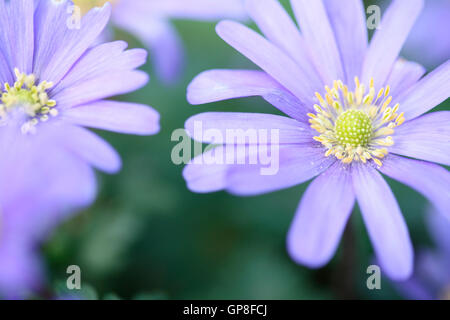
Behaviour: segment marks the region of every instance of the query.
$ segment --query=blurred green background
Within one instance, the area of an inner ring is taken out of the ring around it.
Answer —
[[[381,291],[369,291],[366,287],[366,268],[373,260],[373,252],[358,209],[354,210],[351,230],[347,232],[337,254],[328,266],[319,270],[309,270],[290,261],[285,248],[285,235],[307,184],[267,195],[248,198],[234,197],[223,192],[203,195],[191,193],[186,187],[181,174],[183,166],[177,166],[171,163],[171,150],[176,143],[170,140],[172,131],[182,127],[189,116],[206,111],[233,111],[277,113],[276,109],[259,98],[240,99],[200,106],[190,106],[186,100],[186,88],[191,79],[203,70],[215,68],[257,68],[223,42],[214,32],[214,24],[183,21],[176,21],[176,25],[186,45],[187,62],[183,78],[173,87],[163,86],[154,75],[149,63],[144,68],[153,78],[144,89],[123,98],[127,100],[151,105],[160,112],[162,129],[158,136],[140,137],[99,132],[122,154],[123,168],[120,174],[112,176],[98,174],[99,195],[95,204],[58,229],[44,247],[51,287],[56,290],[67,280],[66,269],[68,265],[80,265],[82,272],[83,295],[89,298],[166,299],[316,299],[341,298],[386,299],[399,298],[385,279]],[[431,244],[424,225],[424,215],[427,204],[421,195],[398,183],[389,181],[404,213],[415,247]],[[128,41],[131,47],[142,47],[141,43],[128,34],[118,31],[117,37]],[[448,102],[439,109],[450,109]]]

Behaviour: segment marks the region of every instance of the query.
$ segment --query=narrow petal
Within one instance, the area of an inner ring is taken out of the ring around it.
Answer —
[[[283,87],[264,72],[252,70],[209,70],[199,74],[189,85],[187,91],[187,98],[189,103],[195,105],[202,104],[224,100],[252,96],[262,96],[271,92],[283,94]]]
[[[369,166],[358,165],[354,167],[353,182],[355,192],[363,217],[368,232],[378,258],[385,273],[394,280],[405,280],[412,274],[413,268],[413,250],[407,226],[402,216],[400,209],[394,196],[388,185],[377,171]]]
[[[438,165],[427,162],[414,160],[392,155],[391,155],[383,162],[383,166],[379,170],[388,176],[405,184],[421,193],[443,214],[447,215],[450,222],[450,172],[442,167]]]
[[[111,11],[111,6],[108,2],[101,8],[95,8],[91,10],[83,17],[78,25],[69,19],[73,6],[72,1],[63,0],[61,1],[39,1],[35,14],[37,18],[35,28],[35,44],[34,73],[40,75],[41,80],[53,81],[56,85],[72,67],[73,65],[90,46],[94,43],[105,27],[109,19]],[[50,25],[54,26],[51,28],[47,27]]]
[[[390,86],[391,90],[391,96],[393,97],[393,101],[396,102],[398,97],[405,93],[409,89],[419,81],[426,71],[424,67],[414,62],[399,59],[395,64],[393,69],[386,83]]]
[[[83,128],[70,125],[64,125],[64,135],[60,137],[65,143],[66,148],[70,150],[93,166],[108,173],[115,173],[120,170],[121,164],[120,158],[116,151],[105,141],[95,134]]]
[[[448,61],[430,73],[417,83],[400,97],[398,99],[402,109],[405,113],[406,119],[413,119],[425,113],[449,98],[450,88],[450,59]]]
[[[290,256],[297,262],[313,268],[321,267],[328,263],[334,254],[341,238],[355,202],[355,195],[353,189],[351,175],[348,169],[343,169],[341,163],[336,163],[312,182],[306,191],[302,199],[291,226],[287,238],[287,245]]]
[[[303,34],[311,52],[311,57],[317,70],[318,70],[325,84],[331,85],[334,80],[344,79],[344,72],[340,55],[335,36],[322,0],[308,1],[310,0],[291,0],[292,7]]]
[[[126,50],[127,46],[127,43],[122,41],[116,41],[108,43],[101,44],[89,49],[76,63],[70,71],[58,85],[52,89],[52,94],[55,95],[73,86],[98,77],[101,77],[108,73],[133,70],[142,65],[146,62],[147,52],[142,49],[136,49]]]
[[[150,135],[158,133],[160,128],[159,123],[159,114],[153,109],[144,105],[132,103],[109,101],[99,101],[91,104],[76,107],[64,111],[62,116],[68,121],[75,124],[88,127],[118,132],[122,133],[142,135]]]
[[[228,145],[218,147],[194,158],[184,169],[183,174],[189,189],[194,192],[202,193],[226,190],[234,194],[243,196],[256,195],[291,187],[302,183],[325,171],[335,160],[324,157],[322,148],[286,145],[277,147],[280,156],[271,158],[279,166],[278,170],[271,175],[263,175],[264,170],[268,170],[271,164],[267,160],[267,154],[270,149],[263,146],[256,148],[244,145]]]
[[[324,85],[310,61],[310,56],[305,41],[301,35],[299,30],[288,14],[278,1],[274,0],[247,0],[246,3],[247,10],[252,18],[267,38],[269,40],[278,47],[282,49],[303,69],[315,91],[321,91]]]
[[[1,48],[0,49],[0,83],[14,83],[15,79],[12,73],[12,70],[9,65],[7,60],[4,55]]]
[[[196,115],[190,118],[186,122],[185,127],[190,137],[197,141],[205,143],[224,144],[259,144],[263,138],[267,142],[283,144],[310,144],[313,140],[313,133],[307,124],[299,122],[293,119],[275,115],[251,113],[240,113],[210,112]],[[276,142],[271,140],[276,138]]]
[[[450,111],[442,111],[428,114],[407,122],[395,129],[395,133],[393,137],[394,141],[394,145],[390,148],[390,152],[401,155],[446,165],[450,165]]]
[[[409,33],[413,26],[423,7],[423,0],[412,0],[408,1],[400,0],[394,0],[384,15],[380,25],[373,37],[366,56],[363,67],[362,79],[364,83],[369,83],[371,78],[374,78],[376,88],[380,88],[384,86],[403,45],[408,37]]]
[[[216,30],[220,37],[233,47],[260,67],[281,84],[300,99],[303,103],[313,105],[314,88],[310,84],[306,74],[303,71],[295,62],[280,49],[258,34],[254,31],[238,23],[230,21],[222,21],[217,25]]]
[[[345,1],[337,0],[325,0],[324,3],[327,11],[331,26],[334,31],[342,62],[347,79],[340,79],[349,84],[353,84],[355,76],[361,77],[363,61],[367,50],[368,44],[367,24],[365,15],[363,2],[359,0],[349,0]]]
[[[309,105],[305,105],[291,93],[266,73],[262,71],[246,70],[209,70],[198,75],[189,85],[187,91],[187,100],[193,105],[213,102],[230,99],[253,96],[261,96],[280,110],[286,114],[298,120],[307,118],[306,113],[312,109]]]
[[[33,17],[34,13],[34,1],[26,0],[9,1],[10,28],[9,32],[11,33],[9,45],[12,55],[11,57],[12,67],[17,68],[22,72],[29,74],[32,70],[33,55],[34,49],[34,30],[33,25],[34,21]]]
[[[99,100],[109,98],[114,96],[131,92],[143,87],[148,83],[149,79],[148,75],[144,71],[115,71],[108,73],[104,73],[103,75],[77,83],[56,94],[52,97],[57,103],[59,108],[66,109]]]
[[[252,164],[248,160],[246,164],[233,166],[227,174],[227,189],[230,193],[242,196],[250,196],[263,194],[292,187],[298,185],[311,179],[325,171],[331,165],[335,162],[335,159],[325,157],[323,149],[315,146],[295,145],[282,145],[280,146],[268,146],[267,150],[262,146],[258,146],[258,164]],[[268,154],[272,157],[263,163],[261,155]]]

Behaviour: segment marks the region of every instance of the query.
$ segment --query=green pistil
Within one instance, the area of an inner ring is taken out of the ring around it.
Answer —
[[[341,145],[349,145],[353,147],[363,147],[367,146],[370,141],[372,134],[373,129],[371,120],[367,114],[359,110],[352,109],[348,110],[340,115],[337,120],[335,126],[336,137]]]

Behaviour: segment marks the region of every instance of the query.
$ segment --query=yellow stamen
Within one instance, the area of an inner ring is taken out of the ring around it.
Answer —
[[[45,81],[43,81],[37,85],[35,84],[36,78],[33,74],[28,75],[20,72],[16,67],[14,70],[16,80],[13,86],[8,83],[4,84],[5,91],[0,96],[0,118],[4,121],[8,114],[14,110],[20,110],[29,118],[22,128],[22,132],[32,131],[39,121],[48,121],[49,116],[57,116],[59,112],[55,109],[56,101],[49,99],[47,91],[53,87],[53,83]]]
[[[373,77],[367,87],[355,76],[355,91],[349,91],[347,86],[340,80],[333,81],[333,87],[325,87],[325,94],[315,93],[320,105],[314,105],[315,113],[308,113],[309,120],[313,129],[319,132],[319,136],[314,137],[314,140],[319,142],[327,149],[324,156],[328,157],[333,155],[344,163],[349,164],[356,160],[366,164],[370,159],[378,166],[382,166],[382,161],[388,153],[388,148],[395,143],[392,137],[395,128],[405,122],[404,113],[397,114],[400,108],[399,104],[389,107],[393,99],[389,94],[391,87],[381,88],[376,96]]]

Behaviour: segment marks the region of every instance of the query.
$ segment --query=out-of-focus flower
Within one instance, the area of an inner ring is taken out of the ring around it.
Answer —
[[[249,14],[267,38],[236,22],[225,21],[216,26],[219,36],[265,71],[214,70],[201,73],[188,87],[188,99],[193,105],[240,97],[261,96],[290,117],[261,114],[223,113],[204,113],[190,118],[184,127],[195,140],[223,145],[199,156],[213,158],[217,149],[224,154],[222,163],[192,160],[183,173],[189,189],[195,192],[209,192],[224,190],[243,196],[257,195],[297,185],[318,176],[309,186],[299,206],[288,235],[288,250],[294,261],[314,268],[325,265],[334,253],[357,199],[374,248],[385,272],[394,279],[405,279],[411,275],[413,268],[413,251],[408,230],[395,197],[380,172],[421,192],[446,214],[450,205],[450,173],[434,162],[450,166],[450,112],[425,113],[448,98],[450,90],[450,65],[449,61],[422,79],[425,70],[415,63],[398,60],[399,52],[423,6],[422,0],[393,1],[369,45],[362,0],[316,0],[291,0],[302,34],[277,0],[250,0],[246,3]],[[279,170],[275,175],[261,175],[265,163],[251,164],[253,153],[267,154],[267,148],[261,145],[271,143],[265,138],[256,152],[246,140],[227,139],[227,130],[279,130],[278,152]],[[195,129],[196,123],[201,123],[203,132],[211,128],[225,138],[221,141],[211,141],[214,135],[198,134]],[[249,149],[247,153],[236,152],[237,147]]]
[[[245,19],[245,13],[243,7],[243,0],[129,0],[110,0],[114,7],[112,18],[112,23],[135,35],[149,48],[152,55],[152,62],[159,77],[167,83],[173,83],[179,75],[184,63],[184,52],[182,42],[175,28],[171,23],[170,19],[185,19],[201,21],[215,21],[227,18]],[[74,0],[75,4],[79,5],[83,12],[96,5],[102,5],[109,0]]]
[[[436,249],[423,249],[417,253],[416,264],[414,273],[412,277],[406,281],[394,283],[396,287],[403,296],[409,299],[420,300],[426,300],[441,299],[450,300],[450,222],[439,213],[434,210],[430,210],[427,219],[429,231],[436,244]]]
[[[423,64],[428,68],[433,68],[450,58],[450,41],[448,41],[448,33],[450,29],[450,1],[446,0],[426,0],[423,13],[419,18],[410,35],[403,50],[405,57]]]
[[[127,93],[144,86],[149,79],[145,72],[134,70],[145,62],[146,52],[140,49],[126,50],[126,42],[115,42],[92,46],[107,23],[110,15],[110,5],[89,11],[82,19],[78,29],[70,23],[71,1],[34,0],[0,1],[0,149],[2,154],[0,162],[0,292],[5,295],[15,295],[39,284],[39,271],[34,253],[38,241],[42,241],[52,228],[64,219],[69,209],[88,205],[95,197],[94,167],[109,173],[114,173],[120,169],[120,157],[108,143],[84,127],[88,127],[132,134],[146,135],[158,133],[159,128],[159,115],[155,110],[143,105],[105,100],[112,96]]]
[[[92,170],[84,160],[73,156],[63,150],[48,143],[51,138],[37,135],[30,141],[17,141],[29,138],[24,136],[18,136],[13,128],[5,128],[1,130],[0,141],[0,150],[3,155],[0,160],[0,201],[1,205],[0,220],[0,297],[13,298],[20,298],[37,291],[42,287],[44,275],[42,265],[37,252],[39,244],[48,237],[52,229],[67,219],[74,210],[87,206],[94,200],[96,189],[96,181]],[[61,170],[62,165],[68,170]]]

